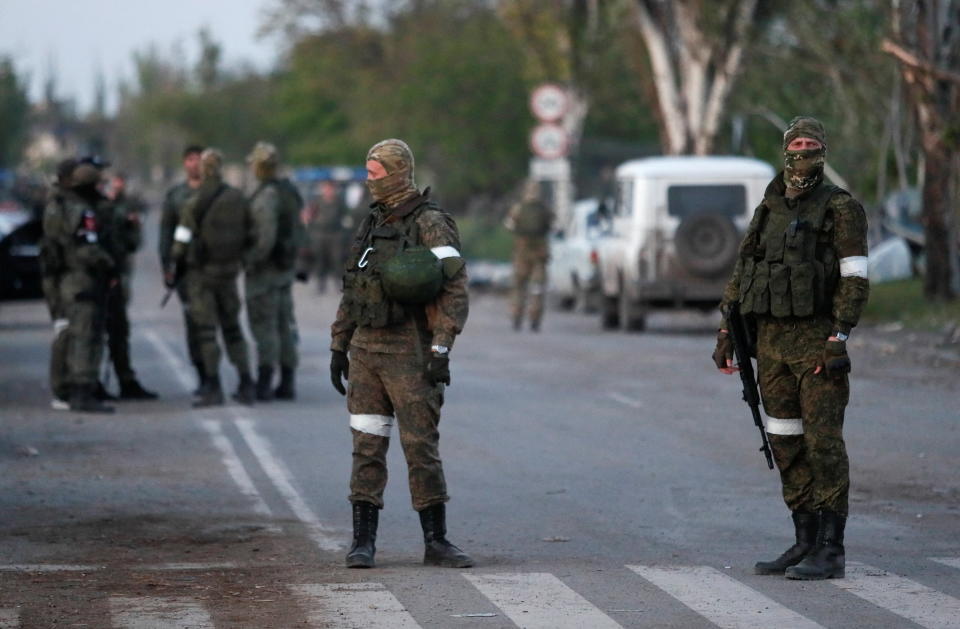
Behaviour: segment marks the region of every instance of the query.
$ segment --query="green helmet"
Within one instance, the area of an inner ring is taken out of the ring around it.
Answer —
[[[389,298],[402,304],[422,304],[433,300],[440,291],[443,281],[442,263],[430,249],[423,247],[410,247],[402,251],[383,265],[381,276],[383,288]]]

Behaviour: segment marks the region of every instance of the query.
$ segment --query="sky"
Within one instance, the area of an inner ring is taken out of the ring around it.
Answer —
[[[154,43],[163,54],[171,54],[175,46],[180,46],[191,64],[197,57],[196,33],[205,25],[222,48],[224,64],[228,66],[246,63],[260,69],[270,68],[277,59],[278,42],[272,38],[257,39],[257,33],[265,9],[273,5],[271,0],[0,0],[0,56],[11,56],[18,71],[30,74],[30,97],[39,101],[52,67],[60,96],[74,99],[81,114],[92,108],[97,72],[102,72],[108,87],[108,109],[114,108],[116,87],[120,81],[133,76],[132,53]]]

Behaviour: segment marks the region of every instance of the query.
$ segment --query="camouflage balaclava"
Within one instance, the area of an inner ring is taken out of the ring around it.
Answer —
[[[366,161],[375,161],[381,164],[388,174],[384,177],[374,180],[368,179],[366,183],[374,200],[389,207],[395,207],[418,193],[414,179],[414,157],[408,145],[400,139],[388,139],[377,143],[368,152]]]
[[[807,191],[816,187],[822,180],[827,147],[825,130],[822,124],[815,118],[806,116],[798,116],[791,121],[783,137],[784,162],[785,166],[784,172],[785,184],[790,188],[802,191]],[[819,149],[796,150],[787,150],[788,145],[795,139],[801,137],[817,140],[821,145]]]
[[[251,152],[247,157],[247,162],[253,166],[255,175],[258,179],[263,180],[275,177],[279,159],[276,147],[272,144],[261,141],[256,144]]]
[[[220,179],[222,170],[223,156],[221,152],[214,148],[207,148],[201,154],[201,165],[202,175],[204,179]]]

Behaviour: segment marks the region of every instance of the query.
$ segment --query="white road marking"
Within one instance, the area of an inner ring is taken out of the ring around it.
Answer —
[[[948,566],[953,568],[960,569],[960,558],[931,558],[932,561]]]
[[[223,463],[232,479],[240,489],[240,491],[252,501],[256,512],[261,515],[269,517],[273,515],[271,510],[257,489],[237,453],[232,443],[223,432],[221,425],[219,421],[207,419],[200,423],[210,436],[214,446],[220,451]]]
[[[0,629],[16,629],[20,627],[19,610],[11,608],[0,609]]]
[[[93,572],[103,569],[103,566],[91,565],[51,564],[8,564],[6,565],[0,565],[0,572],[15,572],[34,573],[57,572]]]
[[[247,445],[256,457],[260,465],[299,520],[306,525],[311,538],[320,549],[327,551],[337,551],[343,547],[343,543],[335,535],[332,529],[321,522],[294,486],[291,473],[285,464],[274,455],[270,443],[256,431],[253,420],[245,416],[240,412],[236,412],[236,425]]]
[[[608,392],[607,396],[611,399],[619,403],[634,409],[640,409],[644,408],[644,404],[641,402],[625,395],[615,392]]]
[[[569,629],[588,627],[592,629],[619,629],[621,626],[553,575],[548,573],[513,573],[509,574],[463,574],[478,590],[506,614],[517,625],[526,629]]]
[[[768,597],[713,568],[705,566],[650,566],[628,565],[628,568],[678,600],[691,609],[723,629],[767,629],[771,627],[789,627],[793,629],[823,629],[820,625],[785,607]]]
[[[864,564],[854,563],[846,566],[846,578],[830,580],[834,585],[893,613],[928,629],[956,629],[960,620],[960,600],[908,579]]]
[[[189,391],[193,389],[193,383],[189,375],[183,360],[178,357],[170,348],[168,344],[164,342],[154,330],[148,330],[143,333],[145,337],[168,364],[183,387]]]
[[[116,626],[126,629],[163,629],[173,627],[185,629],[214,629],[213,620],[202,605],[191,599],[179,598],[130,597],[114,596],[109,599],[112,618]]]
[[[307,584],[290,586],[291,590],[305,609],[310,626],[334,629],[419,629],[420,626],[395,596],[380,583],[349,583],[347,584]]]

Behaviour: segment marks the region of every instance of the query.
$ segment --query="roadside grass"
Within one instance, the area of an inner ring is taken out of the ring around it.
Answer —
[[[960,324],[960,299],[949,303],[930,303],[923,298],[922,279],[916,278],[871,285],[869,301],[863,316],[863,322],[871,324],[902,323],[904,327],[934,331],[942,331],[948,324]]]
[[[464,217],[456,219],[460,233],[464,257],[471,259],[477,259],[506,262],[510,260],[512,248],[512,235],[501,223],[480,219]]]

